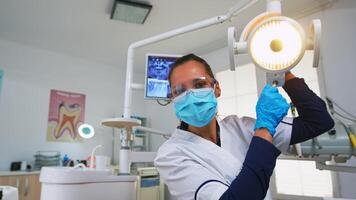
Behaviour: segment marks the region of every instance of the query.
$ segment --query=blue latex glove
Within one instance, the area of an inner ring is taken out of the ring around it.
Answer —
[[[257,118],[255,126],[255,130],[259,128],[266,128],[273,137],[276,131],[277,130],[275,130],[277,126],[286,115],[288,111],[289,107],[289,105],[283,96],[279,93],[277,88],[267,84],[264,88],[260,96],[256,106],[256,110]]]

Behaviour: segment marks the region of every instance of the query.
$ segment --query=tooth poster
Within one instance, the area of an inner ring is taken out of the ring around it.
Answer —
[[[62,142],[81,142],[82,139],[79,135],[77,130],[80,125],[84,123],[85,105],[85,95],[76,93],[67,92],[56,90],[51,90],[50,95],[49,115],[48,120],[47,137],[47,141]]]

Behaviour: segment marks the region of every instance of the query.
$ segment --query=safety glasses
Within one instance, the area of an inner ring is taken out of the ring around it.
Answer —
[[[181,95],[190,89],[194,89],[215,88],[216,80],[212,78],[204,77],[199,77],[176,85],[171,88],[170,98],[173,99]],[[192,94],[198,97],[204,97],[204,95],[208,95],[210,93],[208,92],[194,92],[193,90]]]

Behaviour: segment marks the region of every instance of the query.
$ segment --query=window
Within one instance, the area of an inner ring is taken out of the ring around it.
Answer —
[[[220,72],[216,74],[216,78],[219,82],[221,87],[221,96],[218,100],[218,114],[223,118],[229,115],[236,115],[240,117],[245,116],[249,116],[255,118],[255,105],[257,101],[258,97],[257,92],[256,75],[255,68],[253,64],[247,64],[236,68],[236,71],[232,71],[228,70]]]
[[[333,197],[332,179],[330,171],[320,170],[316,169],[315,162],[313,161],[281,160],[277,160],[275,171],[275,178],[277,197],[278,194],[291,195],[303,196],[326,197]]]

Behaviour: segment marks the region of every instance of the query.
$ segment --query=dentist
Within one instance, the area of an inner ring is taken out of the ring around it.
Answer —
[[[221,93],[220,85],[214,78],[211,68],[205,60],[193,54],[189,54],[178,59],[172,67],[168,77],[171,88],[171,95],[176,115],[181,121],[171,138],[160,147],[154,163],[173,196],[179,199],[218,200],[253,200],[272,199],[268,191],[270,178],[273,172],[277,158],[281,152],[286,152],[289,146],[315,137],[327,131],[333,127],[334,123],[326,109],[325,103],[307,87],[303,79],[296,78],[292,73],[286,73],[286,81],[283,87],[298,110],[299,118],[285,118],[289,107],[285,99],[279,94],[276,88],[266,85],[261,94],[256,106],[257,119],[246,117],[239,118],[235,115],[229,116],[221,120],[216,119],[217,109],[217,99]]]

